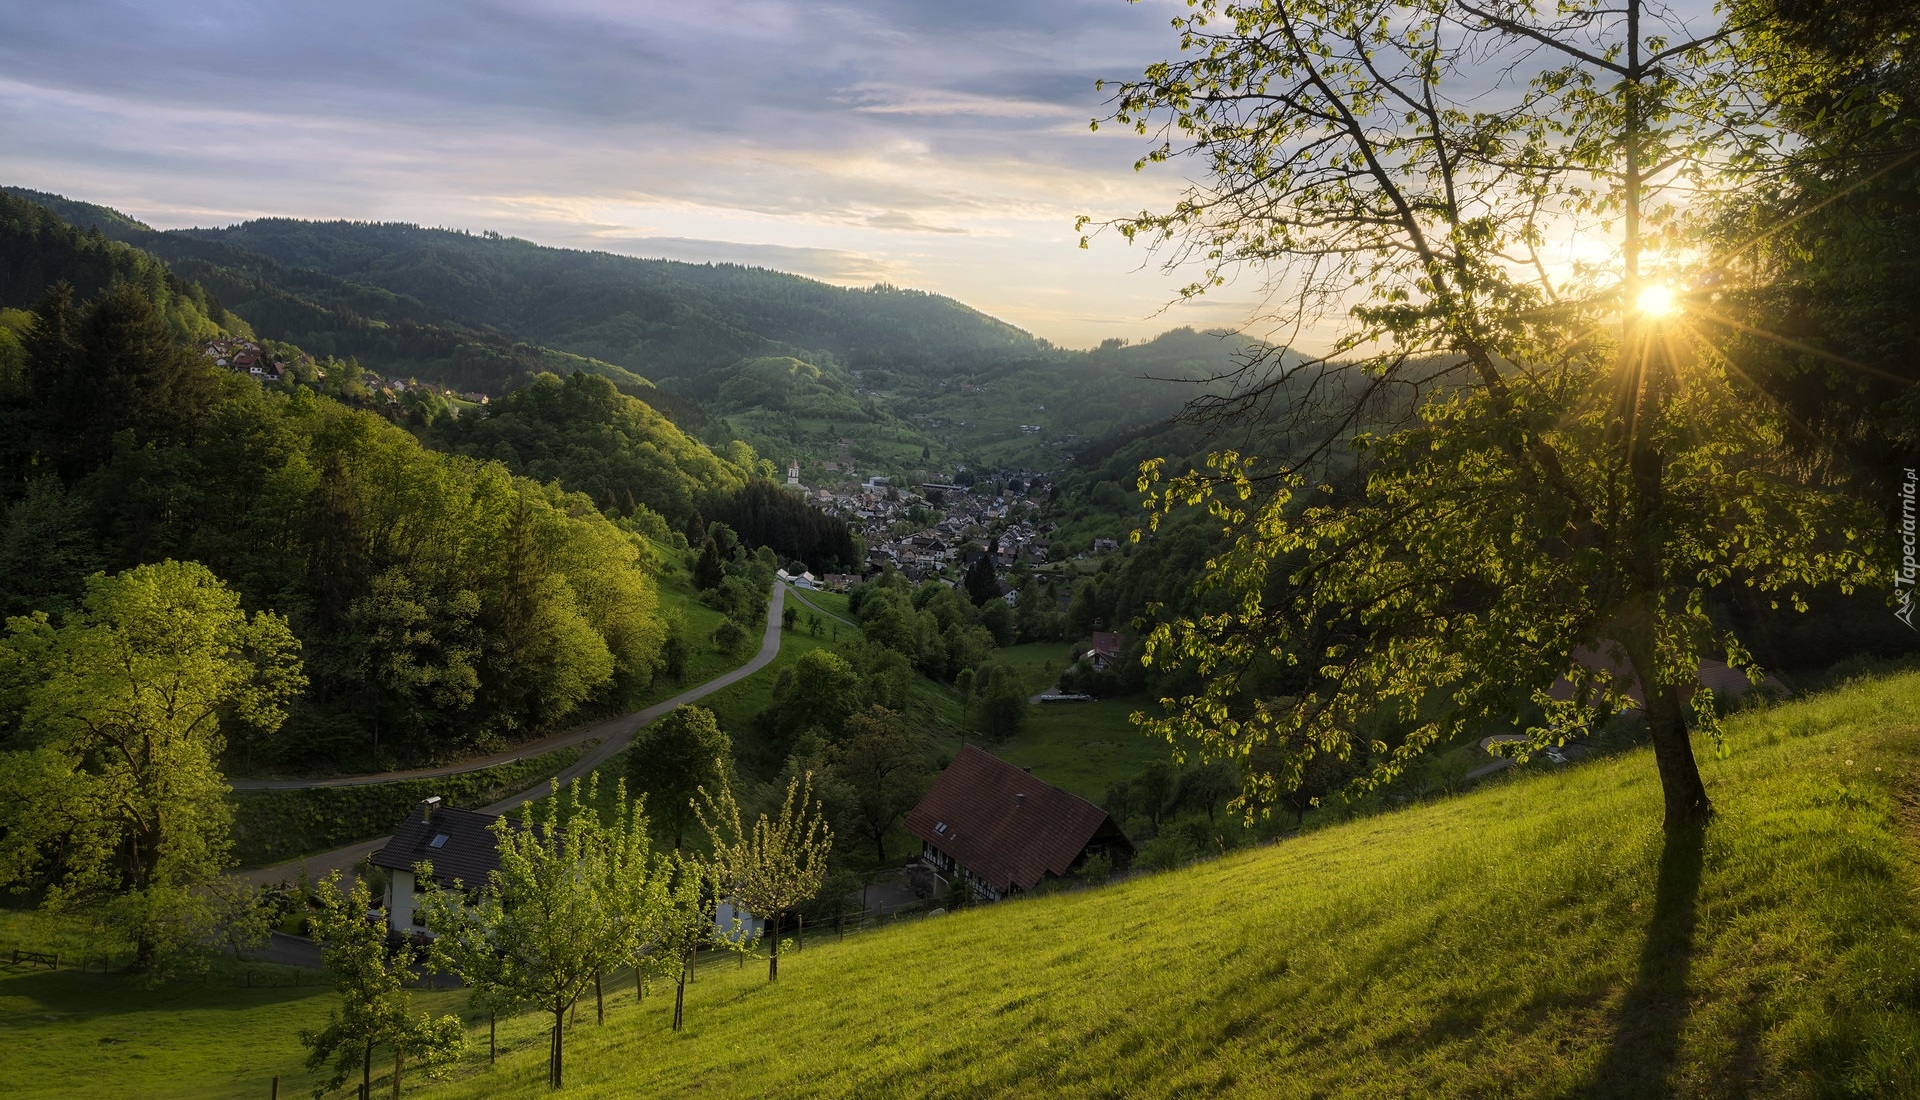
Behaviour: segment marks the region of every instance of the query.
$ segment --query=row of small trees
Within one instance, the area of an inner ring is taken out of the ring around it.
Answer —
[[[782,918],[820,889],[833,836],[812,793],[810,774],[793,779],[778,814],[746,824],[729,785],[700,790],[692,812],[710,840],[711,856],[655,849],[643,798],[629,798],[623,781],[603,809],[596,772],[583,792],[579,781],[493,826],[501,866],[483,883],[428,890],[421,907],[434,940],[424,965],[435,972],[457,975],[488,1014],[528,1004],[552,1015],[548,1085],[563,1086],[563,1040],[568,1014],[591,987],[598,1022],[605,1023],[604,975],[631,966],[641,992],[651,976],[675,981],[674,1029],[682,1026],[686,983],[697,951],[705,947],[751,953],[759,940],[736,921],[724,929],[715,919],[721,899],[770,921],[769,981],[776,980]],[[464,1050],[465,1036],[457,1018],[411,1013],[404,987],[419,975],[411,954],[390,952],[384,925],[366,918],[373,902],[364,881],[343,893],[335,876],[322,884],[314,929],[343,1000],[324,1029],[302,1033],[311,1067],[335,1070],[323,1088],[338,1088],[358,1065],[368,1087],[375,1047],[393,1049],[395,1093],[407,1058],[432,1069],[448,1064]],[[431,880],[431,864],[421,864],[422,881]]]

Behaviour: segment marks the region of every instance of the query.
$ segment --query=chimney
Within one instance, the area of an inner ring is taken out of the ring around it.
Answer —
[[[1016,800],[1017,806],[1024,806],[1026,798],[1025,793],[1016,793]]]
[[[422,817],[423,823],[430,823],[433,811],[438,808],[441,801],[440,796],[432,796],[421,801]]]

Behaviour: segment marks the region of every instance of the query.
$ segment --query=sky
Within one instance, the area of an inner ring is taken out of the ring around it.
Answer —
[[[1125,79],[1179,49],[1168,21],[1186,6],[1178,0],[865,0],[835,4],[786,0],[331,0],[327,4],[260,0],[0,0],[0,181],[112,206],[157,227],[216,226],[267,215],[393,221],[506,233],[544,244],[651,257],[752,264],[862,287],[879,281],[944,293],[1067,347],[1086,347],[1106,337],[1143,338],[1177,325],[1238,327],[1256,308],[1251,291],[1232,286],[1198,303],[1169,306],[1184,279],[1110,233],[1079,250],[1075,216],[1113,217],[1168,205],[1182,186],[1178,165],[1133,172],[1144,138],[1087,125],[1103,108],[1096,78]]]

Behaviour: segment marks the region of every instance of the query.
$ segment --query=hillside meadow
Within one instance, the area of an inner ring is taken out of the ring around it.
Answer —
[[[688,1029],[670,1033],[667,997],[640,1004],[618,980],[602,1028],[586,1004],[568,1046],[568,1095],[915,1096],[1892,1096],[1920,1092],[1920,918],[1911,797],[1920,760],[1920,672],[1852,682],[1821,696],[1732,718],[1726,758],[1699,746],[1720,814],[1703,836],[1662,838],[1654,766],[1644,750],[1493,784],[1463,796],[1375,816],[1165,874],[876,929],[840,940],[816,932],[771,986],[761,968],[715,959],[689,991]],[[65,1096],[81,1072],[105,1095],[265,1096],[269,1074],[297,1070],[296,1028],[322,1018],[331,998],[312,989],[236,990],[213,983],[142,995],[115,976],[8,972],[0,980],[0,1066],[13,1096]],[[544,1043],[537,1015],[501,1022],[502,1060],[485,1065],[485,1036],[449,1082],[409,1081],[408,1094],[450,1099],[544,1096]]]

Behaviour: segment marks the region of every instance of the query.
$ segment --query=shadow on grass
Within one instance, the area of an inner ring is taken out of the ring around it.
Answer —
[[[1654,913],[1647,934],[1634,983],[1621,1002],[1611,1041],[1589,1084],[1578,1095],[1593,1100],[1616,1097],[1644,1097],[1670,1094],[1679,1057],[1679,1040],[1687,1015],[1688,987],[1704,861],[1704,828],[1693,828],[1667,833],[1661,854]]]

